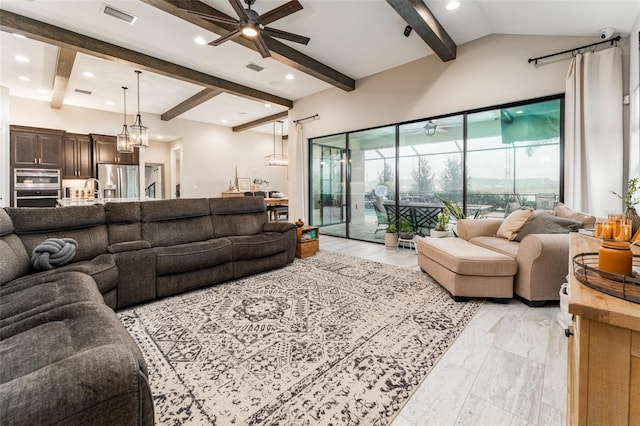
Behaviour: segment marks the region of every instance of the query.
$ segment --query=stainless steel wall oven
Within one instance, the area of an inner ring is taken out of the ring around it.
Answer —
[[[12,205],[16,207],[51,207],[56,206],[56,200],[61,198],[61,175],[59,169],[22,169],[14,168],[13,191],[13,201]]]

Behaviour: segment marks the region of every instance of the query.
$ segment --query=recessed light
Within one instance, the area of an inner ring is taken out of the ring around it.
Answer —
[[[29,82],[32,80],[28,77],[24,76],[19,76],[18,79],[22,81]]]
[[[525,112],[522,110],[518,110],[517,109],[516,114],[522,114]]]
[[[157,139],[164,139],[164,136],[163,135],[159,135],[158,134]]]
[[[91,78],[95,77],[95,74],[91,72],[87,71],[84,71],[82,75],[86,77]]]
[[[452,11],[456,9],[460,6],[460,2],[455,0],[454,0],[447,2],[446,8],[447,10]]]
[[[106,105],[113,106],[115,105],[115,102],[111,101],[106,101]]]
[[[272,105],[270,104],[264,104],[264,107],[269,108],[271,108]]]
[[[38,92],[42,94],[48,94],[51,92],[47,89],[39,89]]]
[[[17,55],[16,57],[15,55],[15,60],[18,62],[27,63],[31,61],[25,56],[21,55]]]
[[[288,80],[293,80],[295,78],[293,74],[288,74],[284,77]]]
[[[226,125],[227,121],[226,119],[222,119],[221,121],[224,125],[225,123]]]
[[[204,37],[200,36],[198,36],[194,38],[194,42],[199,45],[203,45],[207,44],[207,43]]]
[[[27,38],[25,35],[17,33],[13,33],[13,37],[14,36],[18,38],[25,39]]]

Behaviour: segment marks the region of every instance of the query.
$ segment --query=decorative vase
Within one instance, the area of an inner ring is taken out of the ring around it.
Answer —
[[[299,219],[295,222],[295,224],[297,227],[301,227],[304,226],[304,222],[301,218],[297,218]]]
[[[435,238],[443,238],[448,237],[452,234],[451,233],[449,230],[445,231],[438,231],[434,229],[433,228],[430,232],[430,237]]]
[[[626,217],[631,219],[632,223],[632,228],[631,235],[635,235],[635,234],[640,228],[640,217],[637,213],[635,209],[636,208],[630,207],[625,210],[624,215]]]

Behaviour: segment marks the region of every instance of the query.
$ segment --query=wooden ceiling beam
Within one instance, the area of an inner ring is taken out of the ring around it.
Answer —
[[[58,54],[56,68],[54,78],[51,103],[50,106],[54,109],[60,109],[62,106],[75,60],[77,51],[73,49],[64,48],[60,48]]]
[[[440,58],[444,62],[452,60],[456,58],[457,46],[433,14],[422,0],[386,0],[394,9],[407,23],[429,46]]]
[[[220,89],[216,89],[206,88],[174,107],[169,110],[161,115],[161,120],[168,121],[201,104],[224,92]]]
[[[243,124],[232,128],[233,132],[239,132],[251,129],[252,128],[288,117],[288,111],[284,111],[279,113]]]
[[[255,101],[275,104],[293,108],[293,101],[198,71],[141,53],[61,28],[17,14],[0,9],[0,29],[9,32],[20,32],[36,40],[63,48],[72,49],[79,52],[120,63],[179,80],[213,89],[220,89],[224,92]]]
[[[273,59],[334,86],[346,91],[351,91],[355,89],[355,80],[271,37],[263,35]],[[179,18],[219,35],[223,35],[236,27],[225,24],[213,22],[199,17],[188,12],[190,10],[229,19],[237,19],[237,17],[232,17],[198,0],[141,0],[144,2]],[[253,42],[237,36],[233,41],[257,52],[258,51]]]

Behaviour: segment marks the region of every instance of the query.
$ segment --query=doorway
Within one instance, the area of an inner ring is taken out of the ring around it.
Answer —
[[[164,172],[164,164],[160,163],[145,163],[145,199],[165,199],[164,189],[165,187]]]

